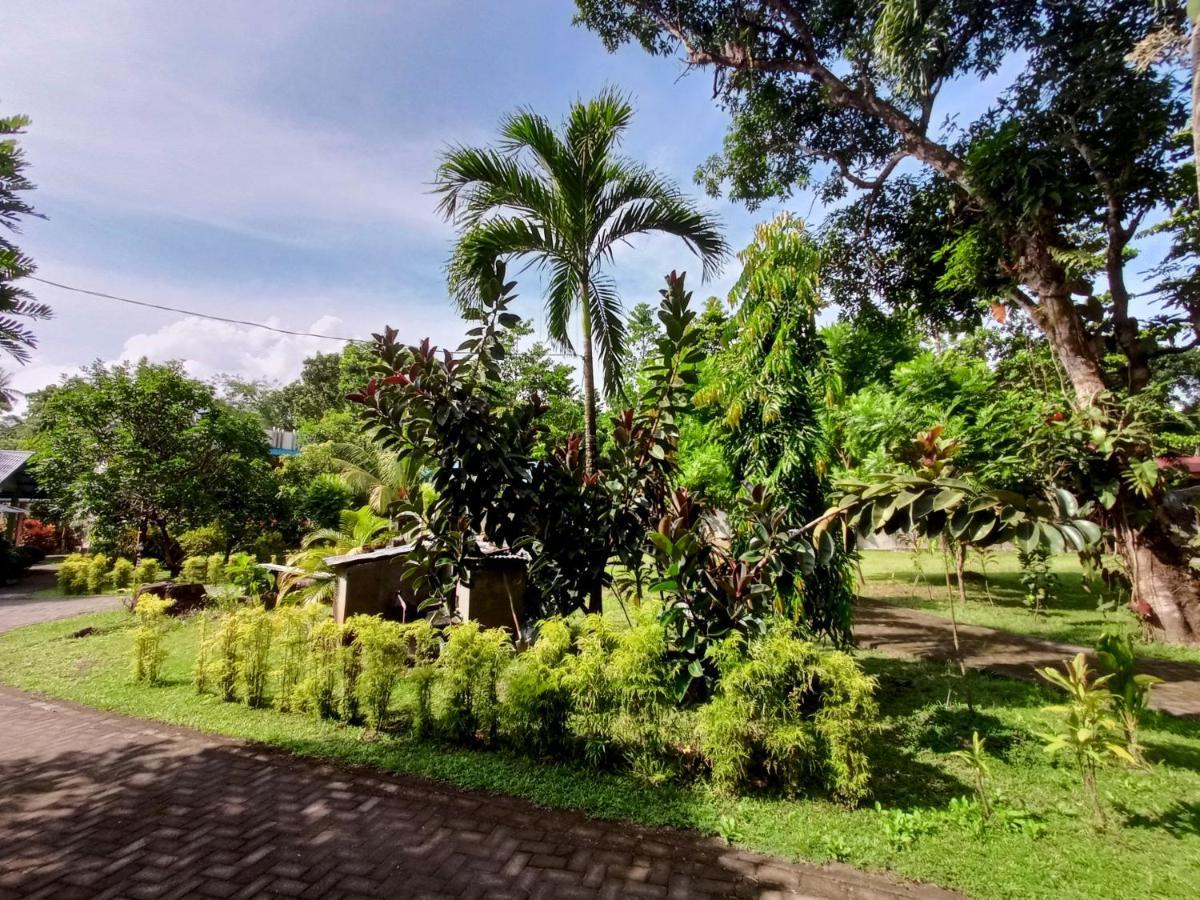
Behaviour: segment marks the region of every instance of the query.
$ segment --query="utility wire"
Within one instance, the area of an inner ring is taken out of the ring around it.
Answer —
[[[277,327],[258,322],[231,318],[180,308],[122,297],[102,292],[75,287],[27,274],[28,279],[64,290],[142,307],[156,309],[204,319],[262,329],[286,335],[341,341],[346,343],[367,344],[372,342],[364,340],[300,331]]]

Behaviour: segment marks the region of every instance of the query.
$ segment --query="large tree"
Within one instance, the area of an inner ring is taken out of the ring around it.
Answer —
[[[44,392],[36,410],[33,468],[58,517],[88,519],[104,533],[137,532],[139,549],[151,550],[175,573],[183,560],[177,537],[184,529],[217,521],[234,539],[265,523],[275,492],[265,437],[257,417],[232,409],[215,397],[211,386],[187,377],[178,365],[155,365],[143,361],[136,365],[93,365],[86,372]]]
[[[574,102],[560,131],[534,111],[522,110],[506,118],[501,126],[502,143],[496,148],[456,147],[447,154],[435,178],[443,214],[462,230],[449,267],[450,288],[465,308],[476,304],[478,285],[493,272],[496,259],[525,258],[545,272],[548,280],[546,302],[548,335],[560,346],[571,350],[569,321],[578,312],[582,333],[582,367],[585,419],[585,468],[596,471],[596,394],[593,352],[599,352],[607,393],[618,389],[626,328],[614,280],[602,271],[618,247],[638,235],[661,232],[677,236],[702,260],[705,276],[712,274],[728,251],[717,221],[691,204],[670,180],[618,154],[619,145],[632,117],[632,106],[611,90],[587,102]]]
[[[963,296],[1025,313],[1045,335],[1070,384],[1078,409],[1116,439],[1097,442],[1115,492],[1109,517],[1139,601],[1149,605],[1158,628],[1171,640],[1200,641],[1200,581],[1189,563],[1193,514],[1178,515],[1161,480],[1152,477],[1154,447],[1143,439],[1119,434],[1158,360],[1200,341],[1200,304],[1184,295],[1152,323],[1138,321],[1125,271],[1140,226],[1172,199],[1173,135],[1188,123],[1184,86],[1159,68],[1139,70],[1128,56],[1144,37],[1183,9],[1103,0],[889,0],[868,4],[820,0],[578,0],[580,19],[613,47],[632,39],[659,55],[681,51],[689,64],[714,69],[716,93],[733,117],[724,153],[706,164],[702,176],[752,204],[827,175],[819,189],[831,201],[853,190],[869,192],[861,204],[860,234],[869,233],[875,201],[889,197],[900,165],[917,173],[914,188],[927,212],[914,234],[903,233],[898,243],[907,248],[939,233],[924,281],[941,298]],[[974,120],[944,125],[937,101],[948,84],[994,76],[1002,67],[1016,75],[994,102],[978,101]]]
[[[22,150],[16,139],[30,123],[26,116],[0,117],[0,223],[4,228],[0,233],[0,348],[22,363],[28,361],[30,350],[36,347],[36,337],[20,319],[34,320],[48,318],[52,313],[48,306],[33,299],[29,292],[16,283],[19,279],[32,275],[36,269],[33,261],[19,249],[8,235],[19,233],[22,218],[38,215],[24,196],[34,187],[25,174],[27,163]],[[9,396],[6,388],[0,395]]]

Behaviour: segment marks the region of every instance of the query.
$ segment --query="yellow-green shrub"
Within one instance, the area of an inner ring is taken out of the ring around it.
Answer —
[[[206,558],[206,570],[204,580],[205,584],[216,585],[221,584],[225,582],[225,558],[223,554],[219,553],[213,553]]]
[[[237,700],[238,677],[239,625],[237,613],[231,610],[217,617],[214,623],[207,614],[201,614],[201,644],[193,672],[193,682],[198,692],[202,693],[213,687],[225,701]]]
[[[870,769],[864,746],[879,716],[873,693],[876,684],[847,653],[826,649],[802,638],[793,622],[773,621],[765,635],[746,642],[740,635],[728,638],[716,651],[720,676],[715,697],[699,711],[701,748],[711,767],[714,784],[723,789],[736,789],[763,775],[791,793],[812,784],[827,789],[842,800],[857,801],[868,795]]]
[[[158,683],[162,664],[166,657],[166,651],[162,643],[168,624],[165,611],[174,604],[172,600],[149,596],[140,599],[134,608],[134,612],[138,625],[134,633],[133,646],[133,671],[135,682],[153,684]]]
[[[120,556],[114,562],[108,576],[108,580],[112,587],[119,590],[126,590],[132,586],[135,566],[129,559]]]
[[[315,624],[310,630],[306,657],[305,674],[298,687],[298,695],[302,707],[323,718],[333,718],[337,713],[338,685],[341,663],[342,629],[333,619],[326,619]]]
[[[202,556],[189,556],[184,561],[180,573],[180,580],[187,583],[204,583],[207,575],[207,558]]]
[[[359,615],[349,619],[346,624],[352,631],[361,669],[357,684],[359,704],[367,726],[377,731],[386,725],[395,688],[405,673],[408,656],[408,641],[402,624],[372,616]]]
[[[98,594],[104,591],[108,583],[107,577],[109,569],[109,561],[105,554],[97,553],[88,560],[86,571],[86,591],[91,594]]]
[[[567,658],[572,650],[573,635],[567,622],[559,616],[540,623],[537,640],[531,648],[517,656],[507,672],[503,685],[501,705],[501,728],[506,738],[513,746],[534,754],[556,753],[564,750],[568,736],[567,722],[571,707],[571,695],[566,686]]]
[[[135,567],[132,585],[136,587],[162,580],[166,577],[167,573],[162,568],[157,560],[149,557],[142,557]]]
[[[498,685],[501,672],[512,651],[511,641],[506,630],[481,628],[477,621],[469,621],[447,628],[447,639],[438,661],[444,695],[440,721],[443,730],[455,739],[467,742],[494,740],[497,734],[499,706]]]
[[[90,563],[90,557],[76,553],[67,556],[61,564],[57,573],[58,588],[64,593],[69,594],[85,593],[87,589],[88,568]]]
[[[420,736],[427,734],[432,726],[432,699],[433,687],[436,676],[440,642],[437,634],[428,620],[421,619],[402,626],[407,646],[408,661],[410,666],[408,676],[415,684],[415,701],[412,713],[412,730],[415,735]]]
[[[273,629],[270,615],[263,607],[255,605],[242,608],[235,613],[237,624],[237,664],[238,679],[244,701],[251,707],[265,706],[270,663],[271,638]]]
[[[311,630],[319,620],[328,617],[328,610],[320,605],[302,606],[291,605],[279,607],[272,613],[275,631],[275,703],[281,710],[290,711],[299,708],[298,687],[305,673]]]

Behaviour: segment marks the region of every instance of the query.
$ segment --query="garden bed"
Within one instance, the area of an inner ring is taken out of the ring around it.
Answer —
[[[825,799],[789,799],[763,794],[734,798],[716,793],[704,782],[648,784],[629,775],[600,772],[574,764],[540,762],[498,751],[467,750],[397,734],[370,736],[363,728],[270,709],[252,709],[195,692],[190,677],[199,634],[195,620],[170,623],[162,686],[134,686],[130,671],[133,622],[126,613],[105,613],[31,626],[0,636],[0,681],[106,709],[270,744],[296,753],[360,764],[523,797],[545,806],[579,809],[596,816],[699,829],[759,850],[817,861],[835,859],[962,889],[975,896],[1190,896],[1200,851],[1200,724],[1151,714],[1145,723],[1144,740],[1154,768],[1146,772],[1109,766],[1100,775],[1112,822],[1110,832],[1095,832],[1083,805],[1075,771],[1047,759],[1037,734],[1051,729],[1054,718],[1040,707],[1061,700],[1052,689],[1001,678],[977,677],[974,684],[975,716],[958,704],[958,679],[944,667],[862,654],[863,667],[878,678],[882,729],[872,740],[874,802],[851,809]],[[971,769],[950,753],[968,742],[973,729],[988,739],[994,789],[1002,796],[1008,822],[979,833],[953,800],[971,794]],[[407,687],[394,699],[398,708],[413,702]],[[79,639],[70,636],[89,626],[97,631]]]

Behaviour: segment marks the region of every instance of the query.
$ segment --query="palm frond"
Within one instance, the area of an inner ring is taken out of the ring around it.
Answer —
[[[609,276],[597,274],[589,282],[589,305],[591,316],[592,337],[599,355],[602,367],[605,393],[610,397],[619,393],[622,377],[621,366],[626,353],[625,342],[626,331],[624,314],[615,284]]]

